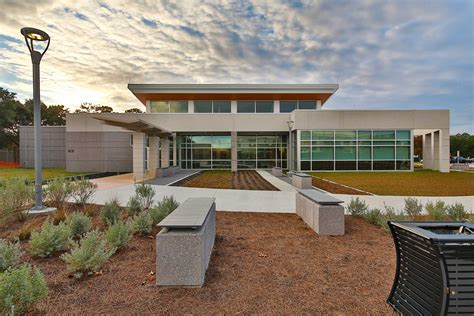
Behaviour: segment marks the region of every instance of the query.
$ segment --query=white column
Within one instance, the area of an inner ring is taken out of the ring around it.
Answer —
[[[151,102],[152,101],[148,100],[146,102],[146,113],[151,113]]]
[[[232,133],[231,131],[231,171],[236,171],[238,170],[238,166],[237,147],[237,132],[233,131]]]
[[[140,132],[134,132],[133,135],[133,174],[134,182],[140,182],[144,180],[145,172],[145,149],[146,151],[145,144],[145,134]]]
[[[165,168],[169,167],[169,139],[166,137],[162,137],[161,139],[160,137],[161,147],[161,168]]]
[[[189,100],[188,103],[188,113],[194,113],[194,102],[193,100]]]
[[[423,135],[423,168],[426,169],[432,169],[433,167],[433,156],[432,152],[433,148],[432,141],[433,143],[432,137],[432,133],[428,133]]]
[[[432,155],[433,165],[432,169],[437,170],[439,170],[440,150],[440,132],[438,131],[436,131],[432,133],[432,138],[433,144],[432,151],[433,157]]]
[[[440,135],[439,140],[440,141],[439,146],[439,171],[442,172],[450,172],[450,132],[449,128],[445,128],[447,129],[442,129],[439,131]]]
[[[322,106],[322,104],[320,100],[317,100],[316,103],[316,108],[317,110],[321,110]]]
[[[231,101],[231,113],[237,113],[237,101],[233,100],[235,101]]]
[[[279,100],[275,100],[274,103],[274,113],[280,113],[280,102]]]
[[[414,135],[413,130],[410,130],[410,164],[410,171],[414,172]]]
[[[178,162],[177,155],[178,151],[177,144],[177,136],[175,132],[173,135],[173,166],[178,166]]]

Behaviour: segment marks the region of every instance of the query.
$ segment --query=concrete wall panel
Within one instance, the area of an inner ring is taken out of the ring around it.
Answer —
[[[65,143],[65,139],[66,127],[62,126],[42,126],[42,148],[43,168],[66,168]],[[26,168],[34,168],[34,126],[20,126],[20,166]]]

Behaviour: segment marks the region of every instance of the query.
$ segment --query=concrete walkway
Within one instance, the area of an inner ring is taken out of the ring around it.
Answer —
[[[296,192],[296,190],[294,186],[282,180],[282,178],[279,178],[272,175],[271,172],[257,170],[257,173],[263,177],[263,178],[281,191],[292,192]]]

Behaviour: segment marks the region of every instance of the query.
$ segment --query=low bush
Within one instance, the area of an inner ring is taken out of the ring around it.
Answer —
[[[23,265],[16,268],[12,268],[0,274],[0,314],[5,315],[20,315],[32,312],[36,304],[47,297],[48,293],[48,288],[44,276],[40,270],[29,265]]]
[[[114,224],[121,220],[121,213],[122,213],[118,200],[114,198],[105,204],[103,208],[101,210],[100,215],[101,221],[105,224],[109,226]]]
[[[141,209],[144,210],[148,210],[153,204],[153,199],[156,193],[152,186],[141,183],[143,184],[136,185],[135,188],[136,197],[138,198],[141,204]]]
[[[32,229],[33,228],[29,225],[24,224],[19,230],[17,236],[20,241],[25,241],[29,239],[31,235]]]
[[[60,209],[55,212],[54,213],[51,218],[54,225],[56,225],[60,224],[60,223],[65,221],[67,217],[66,212],[64,209]]]
[[[19,221],[25,221],[27,214],[26,210],[31,206],[34,200],[34,186],[30,184],[27,184],[26,179],[22,178],[13,178],[0,181],[0,225],[4,225],[16,220]]]
[[[71,194],[75,202],[75,203],[79,204],[83,207],[88,203],[90,202],[97,189],[97,184],[91,182],[84,178],[81,178],[81,179],[72,183],[72,192]]]
[[[402,210],[400,213],[396,211],[394,207],[388,206],[384,204],[384,210],[382,216],[381,215],[379,226],[383,228],[384,230],[389,231],[390,231],[390,229],[388,225],[388,221],[401,221],[406,219],[406,217]]]
[[[357,197],[354,199],[352,198],[350,202],[347,206],[347,211],[353,216],[363,216],[368,210],[368,206],[365,201],[362,200]]]
[[[55,178],[49,182],[45,190],[45,198],[47,202],[59,209],[64,209],[68,200],[72,194],[72,186],[70,181],[63,178]]]
[[[123,248],[130,240],[132,236],[132,232],[130,226],[121,221],[109,226],[106,232],[105,236],[109,244],[113,247],[119,249]]]
[[[83,213],[77,212],[75,212],[67,217],[66,222],[66,223],[69,227],[71,232],[71,237],[76,238],[80,237],[92,229],[92,223],[91,218]]]
[[[19,243],[11,243],[4,239],[0,239],[0,273],[12,267],[17,266],[20,262],[20,257],[22,256],[23,252],[20,247]]]
[[[63,222],[58,225],[53,225],[50,221],[46,221],[43,225],[40,231],[33,231],[31,234],[31,238],[29,244],[30,247],[29,250],[32,256],[44,258],[49,257],[58,252],[63,251],[69,249],[71,244],[70,235],[71,235],[69,226]]]
[[[132,217],[138,214],[142,211],[143,211],[142,206],[142,204],[139,197],[135,195],[130,198],[127,204],[127,214]]]
[[[436,221],[445,219],[447,217],[446,210],[447,209],[446,205],[443,201],[439,200],[435,203],[434,204],[431,200],[425,205],[425,209],[431,219]]]
[[[449,218],[456,221],[461,221],[469,218],[469,214],[465,211],[464,205],[458,202],[454,204],[450,205],[446,208],[446,212]]]
[[[412,218],[412,219],[416,216],[421,215],[423,209],[423,205],[418,199],[411,197],[407,197],[409,198],[405,198],[405,205],[404,210],[408,216]]]
[[[76,279],[97,271],[114,253],[116,249],[109,246],[102,233],[97,230],[94,230],[87,233],[78,243],[74,243],[72,250],[68,253],[62,255],[61,258],[66,262],[68,271],[72,273]]]
[[[143,212],[132,218],[133,232],[137,233],[142,236],[148,235],[152,231],[153,223],[152,219],[149,213],[147,212]]]
[[[364,215],[364,216],[368,222],[374,225],[379,225],[381,222],[383,216],[381,211],[382,210],[375,208],[367,211]]]

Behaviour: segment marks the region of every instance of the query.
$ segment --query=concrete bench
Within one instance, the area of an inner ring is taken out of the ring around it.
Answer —
[[[179,173],[180,172],[180,168],[177,166],[172,166],[168,167],[168,175],[171,176]]]
[[[292,181],[292,185],[300,189],[311,189],[312,187],[312,176],[309,175],[304,173],[293,173],[291,176]]]
[[[279,167],[273,167],[272,170],[272,175],[278,177],[282,177],[283,173],[282,175],[282,169]]]
[[[203,286],[205,278],[205,273],[208,267],[215,239],[216,229],[216,207],[214,198],[189,198],[184,202],[175,210],[157,225],[164,228],[156,235],[156,284],[164,286],[192,286],[199,287]]]
[[[167,167],[163,167],[165,168],[157,168],[156,171],[156,177],[159,178],[164,177],[168,177],[169,175],[169,168]]]
[[[306,224],[314,230],[317,234],[324,235],[344,235],[344,208],[340,205],[343,201],[326,194],[313,189],[302,189],[297,191],[296,200],[296,214],[301,217]]]

